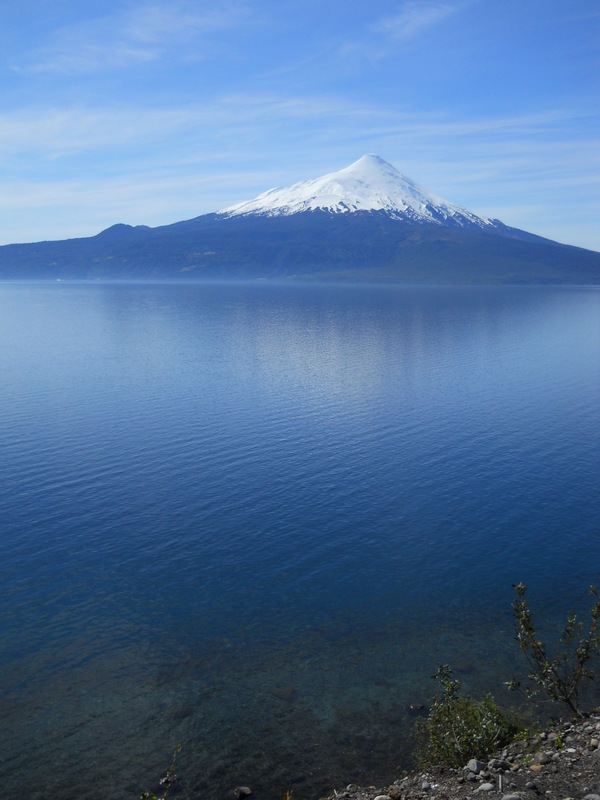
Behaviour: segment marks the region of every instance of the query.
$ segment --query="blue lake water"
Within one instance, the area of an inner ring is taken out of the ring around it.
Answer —
[[[426,702],[434,687],[430,678],[440,661],[454,664],[468,692],[498,694],[520,664],[511,624],[512,582],[525,581],[541,628],[553,633],[570,607],[587,608],[586,590],[600,572],[600,290],[580,287],[445,288],[348,286],[0,284],[0,580],[0,777],[5,795],[26,798],[133,798],[154,787],[180,741],[178,798],[221,798],[236,785],[249,784],[258,800],[280,799],[289,788],[299,800],[347,783],[392,781],[411,758],[409,703]]]

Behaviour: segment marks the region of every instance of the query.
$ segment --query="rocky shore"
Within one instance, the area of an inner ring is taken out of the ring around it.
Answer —
[[[359,787],[352,784],[327,796],[321,800],[483,800],[538,800],[600,800],[600,708],[581,722],[561,723],[529,739],[516,741],[498,753],[485,764],[472,758],[463,769],[456,770],[441,766],[407,776],[386,787]]]

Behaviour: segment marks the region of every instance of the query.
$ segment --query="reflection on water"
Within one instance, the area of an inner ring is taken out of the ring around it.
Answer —
[[[221,797],[234,785],[249,784],[258,798],[279,798],[292,787],[297,797],[314,797],[335,785],[393,780],[410,758],[410,703],[427,701],[437,663],[456,664],[468,691],[501,693],[516,659],[510,619],[511,582],[525,580],[547,631],[571,606],[585,603],[585,586],[597,579],[599,514],[597,491],[600,444],[600,292],[578,288],[467,289],[269,286],[4,285],[0,285],[0,446],[3,600],[1,657],[2,779],[6,791],[33,797],[135,797],[168,767],[174,745],[180,742],[181,797]]]

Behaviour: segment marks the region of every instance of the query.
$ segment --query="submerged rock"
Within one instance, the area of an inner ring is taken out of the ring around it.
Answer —
[[[411,703],[406,706],[406,711],[412,716],[426,716],[428,712],[427,706],[423,703],[417,703]]]
[[[291,703],[295,701],[297,697],[297,689],[292,685],[287,685],[278,687],[272,690],[271,694],[278,699],[286,701]]]

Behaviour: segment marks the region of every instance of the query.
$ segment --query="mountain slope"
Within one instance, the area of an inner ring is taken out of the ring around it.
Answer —
[[[269,190],[255,199],[211,214],[157,228],[116,225],[90,238],[0,247],[0,279],[103,279],[110,280],[267,279],[296,278],[424,283],[555,283],[600,284],[600,253],[562,245],[478,215],[442,199],[411,181],[377,156],[368,155],[340,171],[284,189]]]

